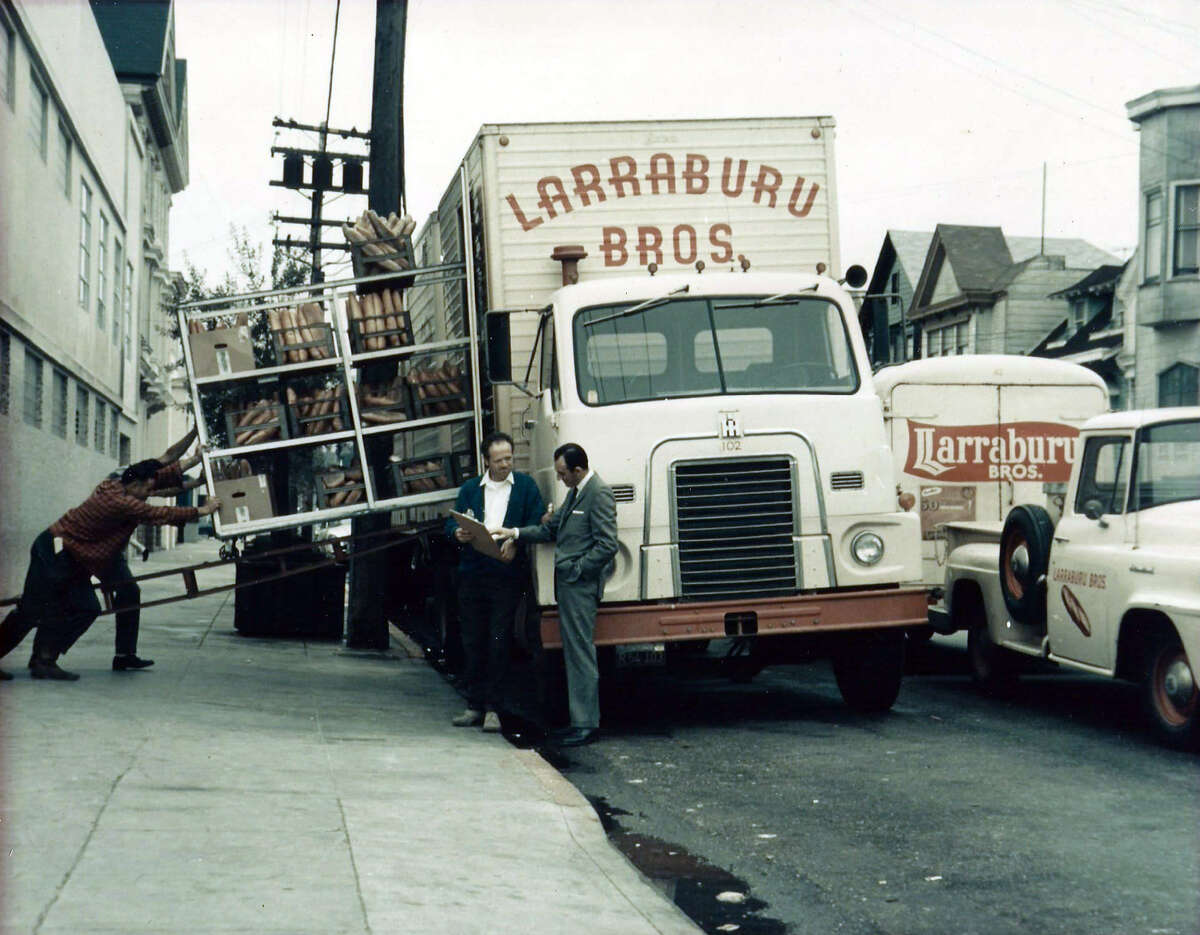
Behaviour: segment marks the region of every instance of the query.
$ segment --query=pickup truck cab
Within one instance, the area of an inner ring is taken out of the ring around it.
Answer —
[[[1012,508],[1001,528],[993,523],[948,523],[945,528],[948,551],[942,631],[966,629],[973,675],[985,688],[1013,682],[1022,656],[1032,656],[1095,674],[1139,682],[1151,730],[1170,745],[1191,748],[1200,746],[1200,718],[1195,663],[1200,657],[1200,407],[1108,413],[1088,420],[1081,429],[1078,452],[1059,516],[1040,506],[1025,504]]]

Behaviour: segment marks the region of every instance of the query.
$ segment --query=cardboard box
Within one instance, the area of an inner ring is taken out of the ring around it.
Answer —
[[[255,369],[256,364],[249,327],[244,325],[232,328],[221,328],[188,334],[195,373],[197,377],[213,376]]]
[[[215,496],[221,499],[222,503],[217,515],[224,526],[271,518],[275,516],[269,476],[264,474],[258,474],[247,477],[223,480],[215,480],[213,484]]]

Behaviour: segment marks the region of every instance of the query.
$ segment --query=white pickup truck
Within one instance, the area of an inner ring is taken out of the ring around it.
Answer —
[[[1003,523],[946,523],[947,552],[944,614],[934,612],[941,631],[966,629],[973,676],[987,688],[1013,682],[1023,656],[1036,657],[1095,674],[1140,682],[1148,723],[1160,739],[1175,747],[1200,747],[1200,706],[1193,662],[1200,658],[1200,407],[1114,412],[1088,420],[1081,429],[1080,444],[1060,516],[1033,504],[1014,506]]]

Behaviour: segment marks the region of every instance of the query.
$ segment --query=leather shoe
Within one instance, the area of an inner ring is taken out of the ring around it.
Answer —
[[[482,726],[482,732],[496,733],[501,731],[501,723],[497,713],[494,711],[487,711]]]
[[[484,719],[484,712],[472,708],[468,708],[451,720],[452,725],[458,727],[464,727],[477,726],[483,723]]]
[[[117,655],[113,657],[112,666],[113,671],[117,671],[136,670],[146,668],[154,664],[154,660],[143,659],[132,653],[129,654]]]
[[[79,675],[59,668],[55,660],[35,659],[30,664],[31,677],[35,679],[47,679],[67,681],[74,681],[79,679]]]
[[[575,728],[555,739],[556,745],[562,747],[570,747],[579,746],[591,743],[598,738],[598,729],[580,728]]]

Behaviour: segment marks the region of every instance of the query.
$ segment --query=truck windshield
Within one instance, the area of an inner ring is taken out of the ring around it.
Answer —
[[[1139,432],[1136,455],[1136,484],[1137,508],[1142,509],[1178,501],[1200,499],[1200,421],[1190,420],[1150,426]]]
[[[635,303],[595,306],[580,310],[575,317],[573,336],[580,398],[589,406],[674,397],[758,393],[790,393],[851,394],[859,387],[859,377],[839,306],[819,297],[790,297],[755,306],[756,297],[680,298],[658,302],[626,315]]]

